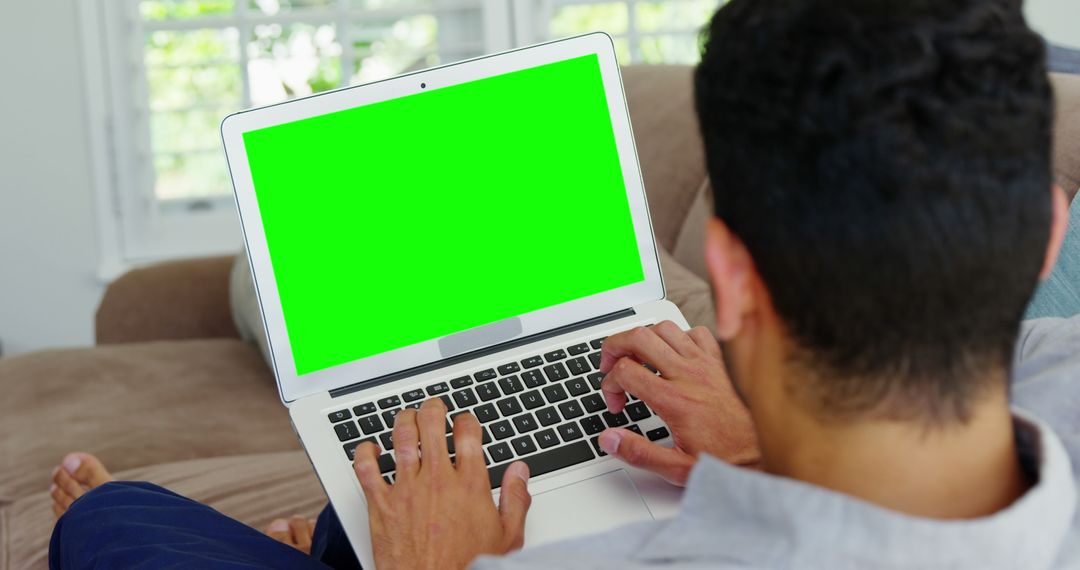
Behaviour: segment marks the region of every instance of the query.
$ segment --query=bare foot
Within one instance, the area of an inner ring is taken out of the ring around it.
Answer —
[[[306,554],[310,554],[312,539],[316,523],[315,519],[306,519],[300,516],[294,516],[289,519],[280,518],[272,521],[266,530],[266,534],[278,541],[295,548]]]
[[[52,509],[55,515],[59,517],[65,513],[73,502],[91,489],[113,480],[112,476],[97,457],[85,452],[72,452],[65,456],[61,464],[53,470],[50,490],[53,501]]]

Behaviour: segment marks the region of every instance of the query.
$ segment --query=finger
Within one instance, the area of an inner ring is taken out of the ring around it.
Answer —
[[[419,449],[420,443],[417,421],[417,411],[410,408],[401,411],[396,417],[392,434],[397,472],[396,478],[407,480],[416,475],[420,467],[420,453]]]
[[[601,372],[608,374],[617,361],[625,357],[629,357],[642,363],[650,364],[662,372],[672,373],[683,359],[671,346],[657,335],[651,328],[638,327],[631,330],[606,338],[603,343],[601,361]]]
[[[624,429],[608,429],[600,434],[599,442],[602,449],[610,455],[614,456],[631,465],[656,473],[671,483],[682,486],[686,483],[690,471],[696,462],[695,458],[679,450],[664,447],[651,442],[644,437]]]
[[[718,359],[722,358],[721,348],[717,340],[710,330],[702,325],[691,329],[687,334],[704,353],[711,357]]]
[[[656,408],[657,413],[662,413],[669,396],[672,385],[668,380],[658,377],[634,361],[627,358],[622,358],[614,365],[601,382],[601,390],[609,412],[616,413],[620,412],[627,402],[626,393],[631,393],[645,401],[648,406]]]
[[[77,481],[62,468],[55,470],[53,480],[56,485],[66,493],[71,496],[73,500],[82,496],[85,491],[81,484]]]
[[[700,356],[702,350],[698,346],[689,336],[687,332],[683,330],[676,324],[670,320],[666,320],[653,326],[652,328],[654,332],[680,355],[686,358]]]
[[[439,397],[424,401],[418,413],[418,425],[422,455],[422,468],[437,468],[449,465],[449,457],[446,440],[446,417],[447,409],[445,404]]]
[[[527,481],[529,477],[529,467],[523,462],[519,461],[510,465],[504,474],[501,487],[499,502],[499,509],[502,520],[505,538],[509,549],[517,549],[523,545],[525,520],[532,501],[527,486]]]
[[[472,413],[463,413],[454,417],[453,432],[454,444],[456,455],[456,466],[458,471],[464,472],[483,471],[486,475],[486,469],[482,447],[482,429],[478,420]]]
[[[358,480],[369,502],[374,502],[387,492],[389,487],[382,478],[378,464],[379,448],[371,442],[363,442],[356,447],[354,455],[354,469]],[[400,463],[398,468],[400,473]]]
[[[302,549],[310,550],[312,531],[306,518],[298,516],[294,516],[289,520],[289,524],[295,544]]]

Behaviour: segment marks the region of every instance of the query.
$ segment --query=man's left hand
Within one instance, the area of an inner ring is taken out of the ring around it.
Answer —
[[[453,433],[456,461],[451,463],[445,432],[446,405],[439,399],[425,401],[419,410],[405,409],[397,415],[393,431],[397,478],[392,486],[383,481],[377,461],[380,448],[367,441],[356,448],[354,468],[367,500],[374,559],[379,569],[463,569],[480,554],[504,554],[523,545],[525,517],[532,500],[527,489],[528,466],[521,462],[514,463],[504,473],[498,510],[493,501],[482,448],[482,431],[478,420],[468,412],[454,417]]]

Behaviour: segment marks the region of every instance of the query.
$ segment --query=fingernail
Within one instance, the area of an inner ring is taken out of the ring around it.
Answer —
[[[272,522],[269,527],[269,530],[273,532],[284,532],[288,530],[289,526],[287,521],[278,519]]]
[[[600,447],[607,453],[612,455],[616,455],[619,446],[621,442],[621,435],[619,432],[612,430],[608,430],[601,434],[599,438]]]
[[[72,455],[65,458],[62,463],[63,466],[66,471],[71,474],[74,474],[81,464],[81,457],[74,455]]]
[[[55,484],[50,484],[49,491],[51,493],[55,491],[57,487],[57,485]]]
[[[513,463],[508,469],[512,475],[517,477],[527,482],[529,477],[528,472],[527,466],[522,463]]]

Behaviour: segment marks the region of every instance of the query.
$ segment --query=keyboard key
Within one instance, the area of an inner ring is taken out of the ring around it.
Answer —
[[[568,397],[562,386],[557,384],[547,386],[542,390],[548,402],[555,403],[567,399]]]
[[[578,442],[574,444],[554,448],[540,453],[527,456],[523,460],[529,467],[531,477],[535,477],[590,460],[595,457],[586,442]],[[488,472],[490,483],[493,489],[500,487],[503,476],[509,463],[504,463],[490,468]]]
[[[585,378],[581,377],[569,379],[564,384],[571,396],[577,397],[590,392],[590,388]]]
[[[487,369],[474,374],[474,377],[477,382],[482,382],[496,378],[497,375],[494,369]]]
[[[583,418],[579,422],[585,434],[592,435],[604,431],[605,427],[604,423],[599,415],[596,415]]]
[[[378,400],[378,404],[380,409],[386,409],[392,407],[396,407],[401,405],[401,401],[399,397],[395,395],[396,396],[392,396]]]
[[[493,462],[497,463],[509,460],[513,457],[513,453],[508,444],[504,443],[498,443],[488,448],[489,453]]]
[[[666,438],[670,435],[666,427],[662,427],[664,426],[646,432],[646,437],[651,441],[657,441]]]
[[[620,427],[628,424],[629,422],[624,412],[621,412],[614,414],[604,411],[601,415],[608,427]]]
[[[448,434],[452,433],[452,429],[453,429],[452,425],[449,420],[450,419],[444,419],[444,429],[446,434]]]
[[[647,418],[652,415],[647,406],[642,401],[638,401],[629,404],[625,407],[625,411],[631,421],[637,422]]]
[[[578,355],[583,354],[589,351],[590,349],[587,343],[582,343],[571,346],[567,349],[570,355]]]
[[[456,378],[450,380],[450,384],[452,388],[457,389],[467,386],[473,383],[472,379],[468,376],[464,376]]]
[[[502,440],[515,435],[513,428],[509,420],[503,420],[490,425],[490,429],[495,439]]]
[[[392,485],[392,480],[391,475],[384,475],[383,478],[385,482],[389,485]]]
[[[502,396],[494,382],[488,382],[488,383],[477,385],[476,391],[481,400],[487,402]]]
[[[511,441],[511,445],[519,457],[537,451],[537,447],[530,436],[527,435],[517,438]]]
[[[499,418],[498,412],[493,404],[485,404],[476,407],[472,411],[481,423],[487,423]]]
[[[520,398],[525,408],[531,410],[543,406],[545,403],[541,394],[538,390],[532,390],[522,394]]]
[[[530,370],[522,373],[521,378],[524,382],[525,386],[532,388],[538,387],[546,383],[546,382],[540,370]]]
[[[566,365],[569,370],[571,375],[582,375],[587,373],[591,370],[585,358],[580,356],[566,361]]]
[[[597,350],[601,349],[603,341],[605,337],[604,337],[597,339],[593,340],[590,342],[590,346],[595,350]]]
[[[599,436],[593,436],[590,440],[597,454],[602,457],[608,455],[600,446],[599,441]]]
[[[333,427],[340,441],[346,441],[360,437],[360,434],[355,423],[351,421],[346,421],[348,422],[338,424]]]
[[[526,413],[527,414],[520,415],[513,418],[513,422],[516,428],[518,433],[527,433],[535,430],[539,427],[535,419],[532,414]]]
[[[571,422],[560,425],[556,428],[561,436],[563,441],[567,442],[582,438],[583,434],[578,425],[572,422]],[[539,438],[539,433],[536,437]]]
[[[383,430],[384,428],[381,421],[377,415],[368,415],[370,416],[361,417],[358,421],[361,429],[363,433],[369,435]]]
[[[348,409],[344,409],[328,414],[329,422],[336,423],[348,419],[352,417],[352,415]]]
[[[497,367],[498,373],[501,375],[506,375],[518,372],[521,369],[517,362],[512,362],[507,364],[501,365]]]
[[[517,375],[512,375],[499,379],[498,384],[502,389],[503,393],[507,395],[522,391],[524,388]]]
[[[383,449],[387,451],[393,450],[393,444],[392,431],[388,431],[380,434],[379,439],[381,443]]]
[[[565,359],[567,356],[565,351],[561,349],[550,352],[546,353],[545,352],[544,357],[547,362],[553,362],[559,360]]]
[[[521,364],[525,369],[534,368],[543,364],[543,360],[541,356],[533,356],[525,359],[521,361]]]
[[[416,401],[418,402],[409,403],[404,406],[405,409],[413,409],[417,410],[422,406],[422,402],[420,401]]]
[[[584,415],[584,412],[579,403],[575,400],[562,403],[558,406],[560,411],[565,419],[570,420]]]
[[[453,393],[453,400],[457,403],[458,407],[462,408],[474,405],[478,402],[477,398],[472,389],[468,388]]]
[[[451,396],[445,394],[438,397],[443,401],[443,402],[446,407],[448,412],[455,410],[454,404],[451,400]]]
[[[543,368],[545,375],[550,382],[556,382],[567,378],[570,376],[565,367],[561,362],[557,362],[554,364],[548,365]]]
[[[486,427],[482,427],[482,444],[486,445],[492,441],[492,438],[489,431]]]
[[[427,387],[426,391],[429,396],[434,396],[447,393],[449,390],[449,386],[445,382],[441,382]]]
[[[401,410],[399,409],[395,409],[391,410],[388,410],[382,413],[383,419],[388,429],[392,429],[393,428],[396,417]]]
[[[643,435],[642,432],[641,428],[637,425],[636,424],[632,424],[628,426],[627,425],[626,429],[635,433],[639,435]]]
[[[590,394],[581,399],[583,409],[588,413],[595,413],[603,410],[607,407],[602,395],[593,393],[595,394]]]
[[[416,388],[407,392],[402,395],[402,399],[406,402],[413,402],[419,400],[421,400],[425,397],[423,389]]]
[[[600,352],[589,353],[588,358],[592,365],[595,370],[599,370],[602,358]]]
[[[395,470],[396,466],[394,459],[390,454],[382,454],[378,459],[378,463],[380,468],[380,472],[384,474],[389,472]]]
[[[361,416],[369,414],[376,412],[376,407],[374,403],[366,403],[354,407],[353,411],[357,416]]]
[[[602,381],[605,376],[601,373],[597,372],[586,376],[593,390],[600,390],[601,388]]]
[[[454,440],[452,435],[448,435],[446,438],[446,442],[448,453],[452,455],[455,454]]]
[[[561,422],[561,419],[554,407],[548,407],[537,411],[536,416],[541,425],[548,426]]]
[[[537,443],[542,450],[553,446],[559,444],[559,439],[554,429],[546,429],[536,433],[535,438]]]
[[[522,408],[516,397],[511,396],[497,402],[498,407],[504,418],[521,412]]]
[[[355,450],[361,443],[369,441],[374,443],[374,438],[365,438],[367,439],[359,440],[347,443],[343,447],[345,452],[349,460],[352,461],[355,459]]]

